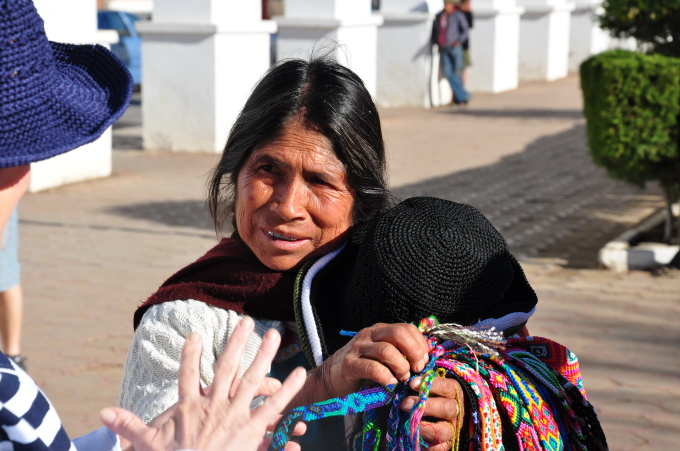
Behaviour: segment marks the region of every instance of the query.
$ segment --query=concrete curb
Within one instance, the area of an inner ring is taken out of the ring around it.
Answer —
[[[666,214],[665,210],[659,210],[636,226],[626,231],[600,249],[598,256],[599,264],[603,267],[621,273],[631,270],[650,270],[668,265],[680,252],[680,246],[653,242],[642,242],[632,245],[640,235],[656,227],[664,221]],[[680,204],[673,204],[673,216],[680,216]]]

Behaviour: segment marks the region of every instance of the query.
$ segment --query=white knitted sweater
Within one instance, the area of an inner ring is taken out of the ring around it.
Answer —
[[[177,380],[181,351],[187,336],[192,332],[199,333],[204,341],[200,369],[200,378],[203,386],[211,385],[214,375],[214,367],[236,325],[243,316],[233,311],[219,308],[194,300],[178,300],[154,305],[146,311],[136,331],[127,356],[119,401],[120,406],[133,412],[147,423],[177,402],[178,394]],[[255,329],[248,342],[241,360],[242,373],[251,364],[261,344],[262,338],[267,329],[274,327],[283,335],[284,327],[280,321],[261,320],[255,319]]]

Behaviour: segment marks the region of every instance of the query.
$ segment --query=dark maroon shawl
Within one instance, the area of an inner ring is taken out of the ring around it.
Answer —
[[[134,329],[138,327],[143,315],[150,306],[169,301],[194,299],[220,308],[232,310],[262,319],[294,320],[293,293],[296,272],[281,272],[270,269],[261,263],[242,240],[230,238],[226,238],[196,261],[178,272],[165,281],[157,291],[138,307],[134,315]]]

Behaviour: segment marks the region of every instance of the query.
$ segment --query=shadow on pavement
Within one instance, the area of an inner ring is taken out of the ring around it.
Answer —
[[[537,118],[544,119],[548,118],[565,119],[579,119],[583,118],[583,114],[582,110],[564,110],[542,109],[510,109],[492,110],[468,109],[464,107],[457,108],[453,107],[450,109],[440,109],[442,114],[461,115],[479,117],[484,117],[501,118],[505,117],[522,119]]]
[[[138,151],[142,149],[143,145],[141,136],[129,135],[113,135],[112,142],[112,148],[116,150],[133,150]]]
[[[120,206],[109,208],[106,212],[129,218],[140,219],[156,222],[171,227],[187,227],[201,229],[212,232],[213,226],[204,202],[197,200],[183,200],[181,201],[162,201]]]
[[[454,201],[473,205],[485,214],[506,239],[511,250],[519,259],[536,258],[560,259],[572,268],[596,268],[598,249],[632,225],[625,221],[625,216],[631,209],[658,208],[662,198],[656,190],[644,191],[609,178],[602,169],[593,164],[585,142],[585,126],[578,125],[567,131],[540,138],[528,145],[524,151],[504,158],[496,164],[461,172],[394,189],[395,194],[401,198],[425,195],[445,198]],[[451,149],[451,158],[455,158],[455,149]]]
[[[651,214],[663,204],[659,189],[642,190],[608,178],[603,169],[593,165],[587,145],[584,125],[577,125],[567,131],[539,138],[527,146],[522,152],[504,157],[498,163],[396,188],[393,192],[400,198],[425,195],[443,198],[472,205],[485,214],[506,239],[511,251],[519,259],[555,259],[571,268],[598,268],[598,250],[638,221],[627,217],[633,211],[638,219],[640,210]],[[163,201],[113,207],[109,212],[120,216],[150,221],[172,227],[187,227],[212,232],[213,228],[203,201],[199,200]],[[450,156],[455,159],[455,147]]]
[[[109,225],[87,224],[79,224],[68,222],[45,221],[28,219],[20,219],[19,223],[33,226],[53,228],[60,228],[73,230],[113,231],[124,232],[138,234],[187,236],[192,237],[213,238],[214,234],[206,233],[199,233],[174,229],[167,229],[163,230],[131,226]]]

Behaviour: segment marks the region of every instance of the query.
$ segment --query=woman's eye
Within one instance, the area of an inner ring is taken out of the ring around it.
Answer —
[[[274,172],[274,165],[272,164],[267,164],[260,166],[260,170],[261,170],[268,173]]]
[[[323,185],[330,185],[328,181],[327,181],[323,178],[319,176],[315,176],[312,180],[313,183]]]

